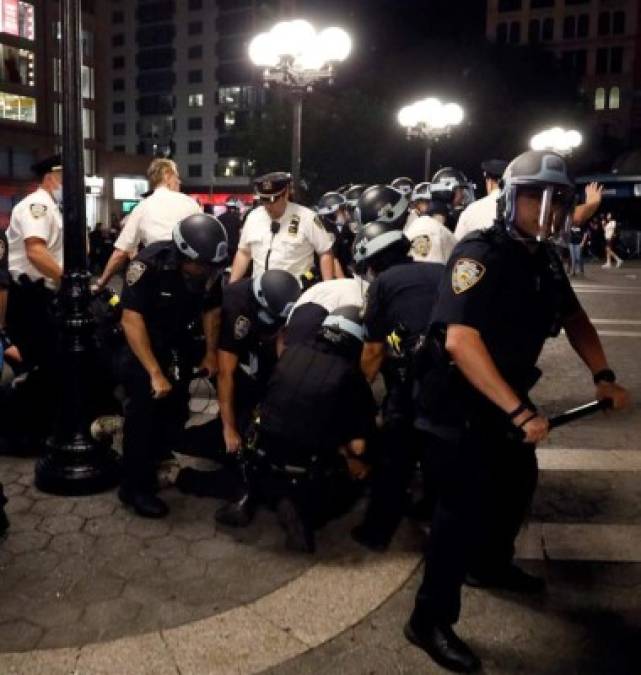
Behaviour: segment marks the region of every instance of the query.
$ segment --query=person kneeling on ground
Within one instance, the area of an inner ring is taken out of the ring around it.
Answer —
[[[312,553],[315,549],[314,530],[347,510],[358,492],[352,478],[361,479],[368,473],[363,458],[367,442],[375,430],[375,405],[370,388],[359,368],[364,332],[358,306],[339,307],[325,319],[313,344],[295,344],[285,351],[270,380],[260,410],[258,450],[249,467],[248,493],[237,502],[223,506],[216,514],[217,522],[232,526],[245,526],[251,521],[259,497],[276,505],[279,519],[287,534],[287,547]]]

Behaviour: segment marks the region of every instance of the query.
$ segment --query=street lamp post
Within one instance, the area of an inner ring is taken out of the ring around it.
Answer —
[[[563,156],[568,156],[572,155],[573,151],[581,145],[583,140],[581,133],[576,130],[566,130],[560,127],[555,127],[543,131],[532,137],[530,143],[530,147],[535,151],[551,150]]]
[[[444,103],[436,98],[428,98],[404,107],[398,112],[398,121],[401,126],[405,127],[408,139],[417,138],[422,139],[426,142],[425,159],[425,180],[429,182],[431,171],[431,157],[433,144],[443,136],[448,137],[454,128],[462,123],[464,116],[464,112],[461,106],[455,103]]]
[[[63,153],[63,203],[64,271],[59,297],[61,316],[60,357],[60,391],[57,399],[58,411],[53,437],[48,441],[45,455],[36,463],[35,482],[38,489],[57,494],[90,494],[112,487],[118,480],[118,461],[112,450],[95,444],[90,435],[89,385],[93,372],[92,347],[93,325],[88,309],[90,297],[86,247],[87,241],[82,123],[81,62],[81,17],[80,0],[61,0],[62,33],[62,65],[64,100]]]
[[[263,81],[267,87],[272,83],[285,87],[291,94],[293,104],[292,153],[291,165],[295,199],[299,197],[301,162],[302,108],[305,93],[311,92],[315,84],[322,81],[332,82],[335,75],[336,65],[347,58],[351,50],[351,39],[343,29],[335,27],[327,28],[317,33],[311,24],[303,20],[278,22],[270,31],[257,35],[249,45],[249,57],[252,62],[263,69]]]

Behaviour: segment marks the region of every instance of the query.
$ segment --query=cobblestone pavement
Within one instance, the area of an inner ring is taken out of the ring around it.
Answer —
[[[0,673],[154,673],[246,673],[263,671],[275,675],[371,674],[441,672],[423,653],[404,642],[402,626],[410,612],[420,577],[419,571],[379,606],[319,632],[324,636],[287,645],[268,671],[249,659],[231,663],[223,661],[237,637],[234,631],[203,635],[217,646],[195,667],[171,640],[144,638],[135,646],[150,663],[143,666],[92,668],[75,650],[56,671],[47,648],[80,645],[184,625],[198,633],[198,619],[229,613],[290,583],[302,598],[307,592],[303,582],[320,559],[330,571],[346,548],[349,554],[343,576],[361,562],[362,551],[349,542],[348,530],[358,513],[328,526],[321,534],[318,557],[296,556],[286,552],[273,513],[262,513],[249,530],[232,533],[217,530],[213,520],[215,500],[186,497],[168,489],[164,494],[173,509],[166,521],[142,521],[120,506],[114,492],[82,499],[45,496],[32,488],[33,460],[0,457],[0,476],[9,497],[10,533],[0,544],[0,664],[4,664],[2,652],[26,652],[20,666],[0,668]],[[616,417],[602,415],[555,431],[543,451],[540,482],[524,544],[519,548],[525,566],[546,576],[550,589],[543,598],[525,601],[517,596],[465,589],[460,632],[478,650],[488,673],[630,674],[641,672],[641,444],[641,363],[641,268],[606,271],[590,266],[587,279],[577,284],[582,302],[595,320],[619,377],[631,388],[637,403],[633,411]],[[545,374],[533,397],[550,413],[587,401],[594,392],[588,377],[562,337],[547,347],[542,360]],[[338,591],[331,583],[310,595],[318,602],[282,622],[268,615],[268,624],[285,628],[264,643],[248,613],[234,616],[250,633],[245,644],[267,653],[285,635],[305,636],[305,610],[312,623],[334,622],[333,613],[362,601],[356,590]],[[173,654],[169,669],[155,668],[152,656],[168,644]],[[420,533],[409,531],[395,546],[418,552]],[[103,656],[107,665],[117,650],[107,644]],[[189,633],[179,638],[191,647]]]
[[[0,479],[9,498],[7,509],[12,524],[8,535],[0,546],[0,651],[28,650],[35,648],[71,646],[178,625],[214,614],[261,596],[304,572],[312,563],[312,558],[288,554],[283,548],[282,535],[271,513],[261,513],[251,528],[235,533],[216,531],[214,516],[215,500],[183,496],[172,489],[163,493],[173,510],[167,519],[156,521],[142,520],[121,506],[114,492],[92,497],[64,498],[42,494],[33,487],[33,459],[0,458]]]

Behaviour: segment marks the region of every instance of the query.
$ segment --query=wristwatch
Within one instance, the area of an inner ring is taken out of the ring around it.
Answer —
[[[597,385],[601,382],[614,383],[616,380],[616,376],[614,372],[610,369],[604,369],[594,374],[593,379],[595,385]]]

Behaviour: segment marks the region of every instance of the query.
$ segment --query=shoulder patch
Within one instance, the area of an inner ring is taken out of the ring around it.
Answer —
[[[412,240],[411,247],[413,252],[417,255],[421,257],[427,257],[431,251],[432,245],[429,235],[423,235],[419,236]]]
[[[30,204],[30,209],[31,215],[35,218],[39,218],[45,216],[47,211],[47,206],[43,204],[35,203]]]
[[[4,240],[0,239],[0,261],[4,260],[6,256],[7,250],[7,246]]]
[[[246,317],[241,315],[237,317],[234,326],[234,335],[235,339],[240,340],[244,339],[248,335],[251,328],[251,321]]]
[[[456,295],[463,293],[474,286],[481,280],[484,275],[486,270],[485,266],[477,261],[470,258],[460,258],[454,265],[452,273],[452,287]]]
[[[319,215],[315,215],[314,218],[314,224],[323,230],[326,231],[325,225]]]
[[[128,286],[132,286],[136,284],[146,271],[147,267],[143,261],[135,260],[130,263],[126,273],[126,282]]]

